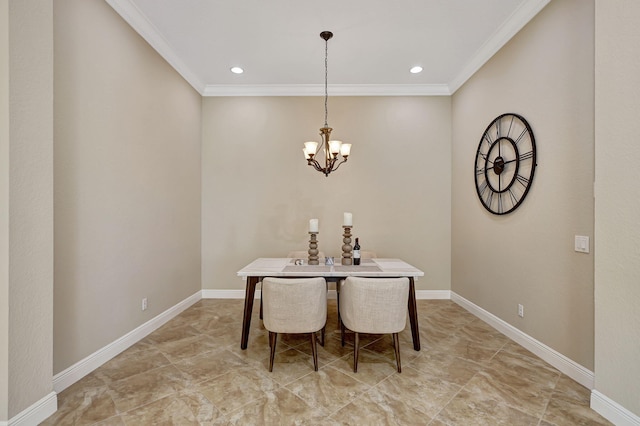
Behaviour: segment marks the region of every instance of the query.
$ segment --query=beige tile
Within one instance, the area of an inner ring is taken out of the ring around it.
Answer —
[[[464,387],[464,390],[473,394],[474,401],[497,401],[498,403],[510,406],[537,418],[540,418],[544,412],[545,408],[551,397],[552,388],[535,383],[523,378],[515,376],[504,371],[499,371],[491,369],[486,369],[476,374]]]
[[[448,353],[434,350],[427,351],[423,350],[420,356],[411,362],[410,366],[415,368],[424,373],[430,374],[448,382],[460,385],[464,385],[478,372],[482,369],[482,366],[472,361],[467,360]]]
[[[66,390],[61,393],[58,402],[58,411],[41,424],[48,425],[68,424],[79,425],[90,425],[110,418],[118,414],[114,402],[109,394],[107,386],[94,386],[84,387],[76,385]]]
[[[226,416],[226,424],[233,425],[305,425],[322,424],[326,416],[321,412],[313,408],[285,388],[279,388],[277,391],[265,393],[265,396],[233,412]]]
[[[183,338],[183,339],[164,342],[157,345],[158,350],[168,358],[173,363],[179,362],[183,360],[202,355],[204,353],[211,352],[217,350],[219,347],[215,340],[211,337],[204,335],[197,335]]]
[[[355,379],[367,384],[371,386],[375,385],[389,376],[393,374],[398,374],[397,371],[395,359],[363,349],[359,352],[358,371],[354,373],[353,368],[353,355],[340,358],[328,365],[333,367]]]
[[[242,332],[242,323],[236,323],[223,326],[216,327],[203,331],[203,335],[210,336],[217,347],[227,347],[240,345],[240,343]]]
[[[503,403],[499,400],[493,399],[481,393],[475,388],[468,390],[465,388],[456,395],[444,408],[436,417],[437,422],[431,423],[435,425],[439,424],[454,425],[495,426],[511,426],[515,425],[522,426],[538,426],[539,418],[518,410]]]
[[[170,364],[170,362],[158,349],[152,348],[141,350],[125,351],[106,363],[99,369],[95,373],[96,376],[108,383],[126,378],[139,373]]]
[[[395,374],[389,377],[377,385],[376,389],[390,396],[394,397],[401,398],[404,403],[415,409],[424,413],[430,417],[434,417],[451,399],[461,388],[461,386],[421,372],[411,367],[405,367],[401,374]]]
[[[486,323],[477,318],[466,324],[454,333],[457,335],[480,344],[485,347],[496,350],[501,349],[509,340],[507,337]]]
[[[588,425],[612,425],[610,423],[587,405],[579,404],[571,400],[565,400],[561,398],[552,398],[549,403],[543,418],[546,421],[557,426]]]
[[[328,415],[336,411],[370,388],[371,387],[329,366],[320,370],[316,373],[306,375],[286,386],[289,390],[299,397],[311,406],[319,409]]]
[[[438,351],[442,351],[454,356],[481,364],[487,364],[497,353],[502,344],[491,344],[489,339],[481,342],[467,338],[466,336],[452,335],[450,337],[440,340],[436,346]]]
[[[122,416],[118,415],[102,421],[93,424],[93,426],[125,426],[124,420],[123,420]]]
[[[171,395],[124,413],[122,417],[126,424],[137,425],[157,425],[161,424],[182,425],[199,425],[199,423],[187,404],[175,394]]]
[[[315,373],[313,364],[313,360],[311,356],[305,353],[292,348],[277,352],[274,359],[274,364],[272,373],[268,371],[269,361],[268,357],[262,361],[262,370],[268,374],[268,376],[283,386],[311,373]]]
[[[113,382],[109,384],[109,392],[118,411],[122,413],[175,393],[185,388],[189,383],[183,374],[174,365],[169,365],[148,371]]]
[[[200,335],[202,333],[190,325],[171,321],[147,336],[143,341],[149,344],[154,345],[162,343],[179,340],[189,337]]]
[[[539,358],[505,350],[501,350],[488,362],[488,366],[492,369],[502,371],[508,374],[534,382],[546,387],[553,388],[560,377],[560,372]]]
[[[321,346],[318,340],[318,358],[319,366],[321,367],[338,359],[353,354],[353,346],[346,344],[342,347],[339,334],[335,335],[326,334],[325,346]],[[310,344],[298,346],[296,349],[307,354],[311,357],[312,353]]]
[[[590,408],[590,391],[563,374],[558,381],[555,388],[551,399],[544,414],[543,419],[548,422],[559,426],[580,424],[599,425],[608,425],[612,424]]]
[[[509,340],[453,302],[446,300],[417,300],[422,351],[414,351],[409,326],[400,334],[403,373],[397,374],[390,336],[363,336],[359,372],[353,373],[353,333],[348,334],[346,347],[341,347],[335,300],[328,300],[327,345],[319,348],[320,372],[314,373],[308,336],[293,336],[280,338],[274,373],[268,373],[268,336],[258,315],[260,305],[254,304],[248,350],[240,350],[243,300],[220,300],[200,301],[147,337],[58,395],[59,410],[42,424],[48,425],[85,424],[115,425],[132,424],[189,424],[216,425],[239,424],[298,424],[302,425],[367,424],[494,425],[538,424],[544,426],[608,423],[589,408],[590,392],[514,342]]]
[[[426,425],[431,419],[426,414],[413,408],[401,400],[403,398],[391,396],[381,392],[376,389],[372,389],[359,397],[332,415],[330,417],[344,425]]]
[[[193,384],[212,379],[234,369],[247,366],[246,362],[229,351],[224,349],[203,353],[174,364],[176,368],[180,370],[188,381]]]
[[[249,367],[234,369],[214,379],[200,383],[196,388],[198,392],[205,396],[217,410],[226,415],[236,410],[245,405],[264,397],[266,393],[275,391],[279,386],[275,381],[265,375],[258,372],[253,368]]]
[[[224,416],[209,400],[206,396],[196,390],[191,388],[188,388],[177,393],[177,397],[189,408],[199,423],[204,425],[213,424],[224,421]]]

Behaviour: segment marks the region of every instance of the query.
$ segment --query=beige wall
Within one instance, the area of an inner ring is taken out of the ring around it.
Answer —
[[[200,269],[200,159],[201,97],[103,1],[65,0],[54,2],[55,78],[55,271],[54,373],[58,373],[195,293],[201,288]],[[141,311],[141,299],[148,297],[148,311]]]
[[[458,294],[585,367],[593,371],[593,255],[574,252],[574,235],[593,236],[594,136],[593,132],[594,86],[593,66],[594,62],[594,2],[581,0],[553,1],[486,64],[453,96],[452,261],[452,290]],[[513,213],[503,216],[492,215],[483,208],[475,192],[473,169],[475,155],[480,137],[493,118],[504,112],[520,113],[530,122],[537,141],[538,166],[532,188],[522,205]],[[524,319],[517,316],[517,304],[524,304]]]
[[[9,339],[9,182],[10,178],[9,169],[9,83],[9,11],[8,0],[0,0],[0,422],[8,420],[8,409]]]
[[[596,179],[595,228],[596,234],[595,291],[595,389],[640,417],[640,311],[638,307],[640,300],[640,223],[637,218],[640,207],[640,145],[637,138],[640,133],[640,59],[637,53],[639,39],[640,3],[634,0],[596,0],[596,108],[595,112],[596,160],[595,165]]]
[[[450,97],[329,97],[329,125],[334,128],[332,137],[353,143],[351,158],[328,178],[306,165],[302,152],[302,142],[319,139],[318,130],[324,122],[323,98],[319,97],[238,97],[234,98],[205,98],[203,102],[203,237],[203,289],[243,289],[244,285],[235,272],[256,257],[282,256],[291,250],[308,248],[308,220],[319,218],[319,248],[328,255],[341,256],[343,211],[353,212],[354,235],[360,237],[362,249],[376,251],[378,256],[402,257],[424,271],[427,275],[416,283],[418,289],[450,289]]]
[[[2,400],[0,404],[0,421],[10,418],[50,394],[52,390],[53,250],[53,80],[52,9],[51,2],[46,0],[2,2],[3,35],[1,84],[3,93],[0,114],[2,118],[2,194],[2,264],[3,275],[0,286],[3,301],[10,309],[2,309],[0,338],[6,343],[2,345],[0,384]]]

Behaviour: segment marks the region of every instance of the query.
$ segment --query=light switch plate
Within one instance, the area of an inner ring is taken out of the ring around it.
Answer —
[[[575,238],[575,248],[574,248],[576,252],[587,253],[591,252],[590,251],[589,237],[587,236],[580,236],[576,235]]]

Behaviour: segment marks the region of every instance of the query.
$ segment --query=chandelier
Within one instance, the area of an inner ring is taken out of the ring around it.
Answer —
[[[320,128],[320,133],[322,141],[320,145],[316,141],[305,142],[303,151],[308,164],[318,171],[327,176],[333,171],[337,170],[342,163],[346,162],[350,152],[351,144],[347,144],[337,140],[330,140],[330,136],[333,129],[329,127],[327,122],[328,112],[328,92],[327,88],[328,74],[327,60],[328,46],[328,40],[333,37],[333,33],[329,31],[322,31],[319,36],[325,41],[325,99],[324,103],[325,117],[324,127]],[[318,161],[320,151],[325,159]]]

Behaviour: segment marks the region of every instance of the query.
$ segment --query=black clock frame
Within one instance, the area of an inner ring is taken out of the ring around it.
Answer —
[[[533,180],[537,163],[535,138],[531,127],[525,118],[518,114],[512,113],[505,113],[495,118],[485,130],[479,142],[475,160],[475,182],[477,194],[484,208],[492,214],[501,215],[511,213],[522,204],[531,187]],[[502,175],[507,176],[505,180],[506,186],[503,187]]]

